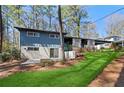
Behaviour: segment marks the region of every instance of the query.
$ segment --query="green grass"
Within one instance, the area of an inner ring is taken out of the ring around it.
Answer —
[[[121,55],[120,54],[119,52],[96,52],[92,53],[91,52],[89,53],[85,53],[86,59],[71,67],[66,68],[62,69],[55,70],[49,71],[44,71],[26,72],[22,72],[14,74],[2,79],[0,79],[0,86],[13,87],[13,86],[28,87],[36,86],[35,87],[41,86],[46,87],[77,87],[86,86],[102,71],[104,67],[108,64],[115,58]]]

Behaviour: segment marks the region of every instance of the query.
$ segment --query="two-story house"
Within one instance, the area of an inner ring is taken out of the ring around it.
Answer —
[[[27,28],[15,27],[20,33],[20,44],[21,56],[24,56],[30,59],[50,59],[48,58],[55,59],[59,59],[60,57],[60,41],[59,32],[49,31],[44,31],[40,30],[32,29]],[[66,35],[66,33],[63,33],[63,35]]]
[[[46,59],[57,60],[61,59],[61,55],[60,42],[60,36],[59,32],[52,31],[48,31],[33,29],[19,27],[15,27],[20,33],[20,40],[19,38],[20,44],[21,56],[24,57],[25,57],[29,59]],[[69,37],[65,35],[68,33],[63,33],[64,39],[64,48],[66,52],[68,51],[71,51],[75,49],[73,48],[82,48],[87,47],[92,48],[96,45],[105,43],[106,42],[108,41],[93,39],[81,38],[73,37]],[[75,55],[76,54],[72,54],[75,52],[71,52],[71,55]],[[75,58],[75,57],[76,56],[72,57]],[[66,53],[64,53],[66,54],[68,53]]]

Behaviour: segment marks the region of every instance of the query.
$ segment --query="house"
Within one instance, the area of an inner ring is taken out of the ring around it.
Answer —
[[[117,45],[122,46],[123,40],[124,40],[123,37],[116,35],[112,35],[114,36],[109,36],[104,38],[104,40],[108,41],[112,41],[112,42],[107,44],[106,42],[104,45],[104,47],[107,48],[111,47],[112,43],[113,41],[113,43],[117,43]],[[123,46],[124,46],[124,45],[123,44]]]
[[[100,46],[106,43],[108,44],[112,42],[111,41],[107,41],[102,39],[96,39],[88,38],[84,38],[70,37],[66,36],[65,35],[64,40],[65,45],[69,44],[71,47],[72,48],[68,50],[75,50],[75,48],[85,48],[94,49],[92,48],[100,49],[101,47]]]
[[[20,40],[19,38],[20,44],[21,56],[24,57],[28,58],[29,59],[47,59],[56,60],[60,60],[61,57],[60,40],[59,32],[52,31],[48,31],[33,29],[19,27],[15,27],[20,33]],[[64,46],[66,57],[67,59],[69,54],[70,55],[72,55],[68,58],[75,58],[75,49],[78,48],[86,48],[84,47],[92,48],[97,45],[109,42],[107,41],[95,39],[80,38],[74,37],[68,37],[66,34],[68,33],[63,33],[64,39]]]
[[[24,28],[18,27],[14,27],[19,30],[17,31],[20,31],[20,44],[21,56],[26,57],[30,59],[50,59],[48,58],[56,60],[60,58],[61,54],[60,56],[60,47],[59,32],[49,31],[45,31],[34,29]],[[66,35],[66,33],[63,33],[63,35]]]

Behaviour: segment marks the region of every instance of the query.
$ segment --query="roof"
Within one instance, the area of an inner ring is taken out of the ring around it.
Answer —
[[[115,37],[122,37],[118,35],[111,35],[113,36],[108,36],[103,39],[105,39]]]
[[[35,32],[33,31],[45,33],[50,33],[59,34],[59,32],[51,31],[41,30],[28,28],[18,27],[13,27],[19,30],[20,31],[31,31]],[[64,38],[75,38],[79,39],[92,40],[104,42],[109,42],[111,41],[107,41],[99,39],[87,38],[81,38],[69,36],[65,36]],[[68,34],[64,32],[63,34],[65,35]]]
[[[88,38],[78,37],[66,36],[64,37],[67,38],[74,38],[81,39],[94,40],[107,41],[105,40],[101,39],[97,38],[99,39],[93,38]]]
[[[33,31],[45,33],[50,33],[59,34],[61,32],[53,31],[41,30],[28,28],[18,27],[13,27],[19,30],[20,31],[30,31],[35,32]],[[64,32],[63,34],[65,35],[68,34]]]
[[[117,40],[119,41],[114,41],[114,43],[117,43],[124,42],[124,40]]]

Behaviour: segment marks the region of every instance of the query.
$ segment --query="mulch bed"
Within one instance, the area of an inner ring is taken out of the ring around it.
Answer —
[[[0,66],[0,78],[3,78],[15,73],[19,72],[30,71],[42,71],[51,70],[65,68],[73,65],[79,62],[79,61],[84,59],[84,57],[79,57],[74,60],[67,60],[65,64],[61,64],[61,62],[55,62],[55,64],[51,66],[42,67],[41,65],[37,64],[30,64],[22,67],[20,64],[22,62],[15,60],[11,62],[9,62],[1,63]]]

